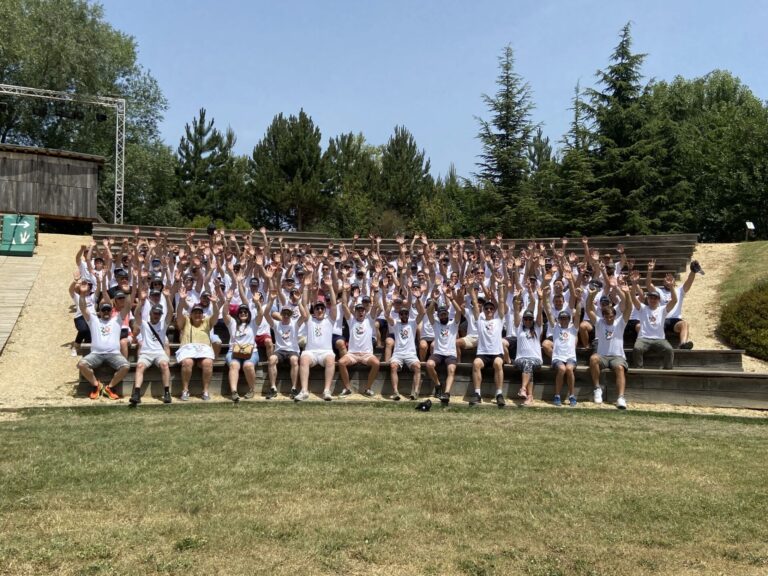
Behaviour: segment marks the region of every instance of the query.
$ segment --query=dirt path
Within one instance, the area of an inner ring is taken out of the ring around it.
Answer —
[[[75,334],[72,317],[72,304],[67,291],[75,267],[74,257],[79,246],[90,241],[89,237],[49,234],[41,234],[37,253],[46,258],[12,334],[0,359],[0,422],[15,417],[11,411],[26,407],[55,406],[83,406],[95,404],[88,400],[73,397],[78,378],[76,359],[70,356],[69,345]],[[717,288],[726,268],[719,263],[729,261],[736,244],[720,245],[699,245],[695,254],[706,272],[706,276],[698,276],[690,293],[686,298],[684,312],[692,326],[692,337],[697,348],[727,348],[713,335],[720,309]],[[700,414],[721,414],[768,418],[768,411],[761,411],[650,404],[633,404],[632,409]],[[768,363],[745,358],[745,370],[768,372]]]

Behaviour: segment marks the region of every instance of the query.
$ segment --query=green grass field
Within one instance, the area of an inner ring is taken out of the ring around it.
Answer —
[[[297,406],[286,403],[144,406],[133,412],[126,408],[36,409],[24,412],[22,419],[0,422],[0,574],[454,574],[469,575],[768,574],[768,484],[765,479],[768,427],[765,420],[672,415],[606,410],[458,408],[419,413],[407,405],[313,403]]]
[[[720,292],[722,303],[726,304],[738,295],[752,287],[759,280],[768,277],[768,241],[758,241],[754,242],[743,242],[737,246],[738,259],[730,265],[731,272],[720,285]]]

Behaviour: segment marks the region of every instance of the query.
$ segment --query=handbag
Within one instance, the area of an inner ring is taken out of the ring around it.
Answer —
[[[254,348],[254,344],[242,344],[234,343],[232,350],[232,357],[236,359],[250,359],[253,353]]]

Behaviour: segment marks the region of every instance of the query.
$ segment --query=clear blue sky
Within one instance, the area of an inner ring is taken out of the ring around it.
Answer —
[[[117,29],[136,37],[140,63],[156,77],[170,105],[162,125],[162,138],[175,149],[186,125],[204,106],[220,128],[231,126],[238,137],[237,152],[250,153],[276,113],[295,114],[303,107],[322,132],[324,149],[329,138],[344,132],[362,132],[370,144],[385,144],[396,125],[406,125],[432,162],[433,174],[445,173],[451,161],[463,177],[471,174],[479,151],[476,116],[487,117],[480,94],[496,92],[497,58],[507,43],[515,50],[516,70],[530,85],[535,105],[533,120],[542,123],[545,134],[556,144],[567,129],[575,83],[592,87],[596,70],[606,66],[623,24],[632,21],[634,51],[648,54],[643,70],[646,78],[698,77],[716,68],[732,71],[761,99],[768,99],[767,49],[768,2],[757,0],[632,0],[571,0],[381,1],[220,1],[107,0],[103,2],[106,19]]]

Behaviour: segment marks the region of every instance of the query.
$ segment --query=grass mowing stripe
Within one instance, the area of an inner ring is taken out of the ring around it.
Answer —
[[[0,573],[240,574],[351,573],[412,574],[527,574],[761,573],[768,564],[768,529],[765,524],[764,447],[768,431],[762,420],[628,413],[611,410],[509,410],[452,408],[420,414],[405,406],[247,403],[237,407],[224,404],[141,408],[135,411],[110,408],[28,410],[24,419],[1,423],[0,478],[4,487],[0,508]]]

